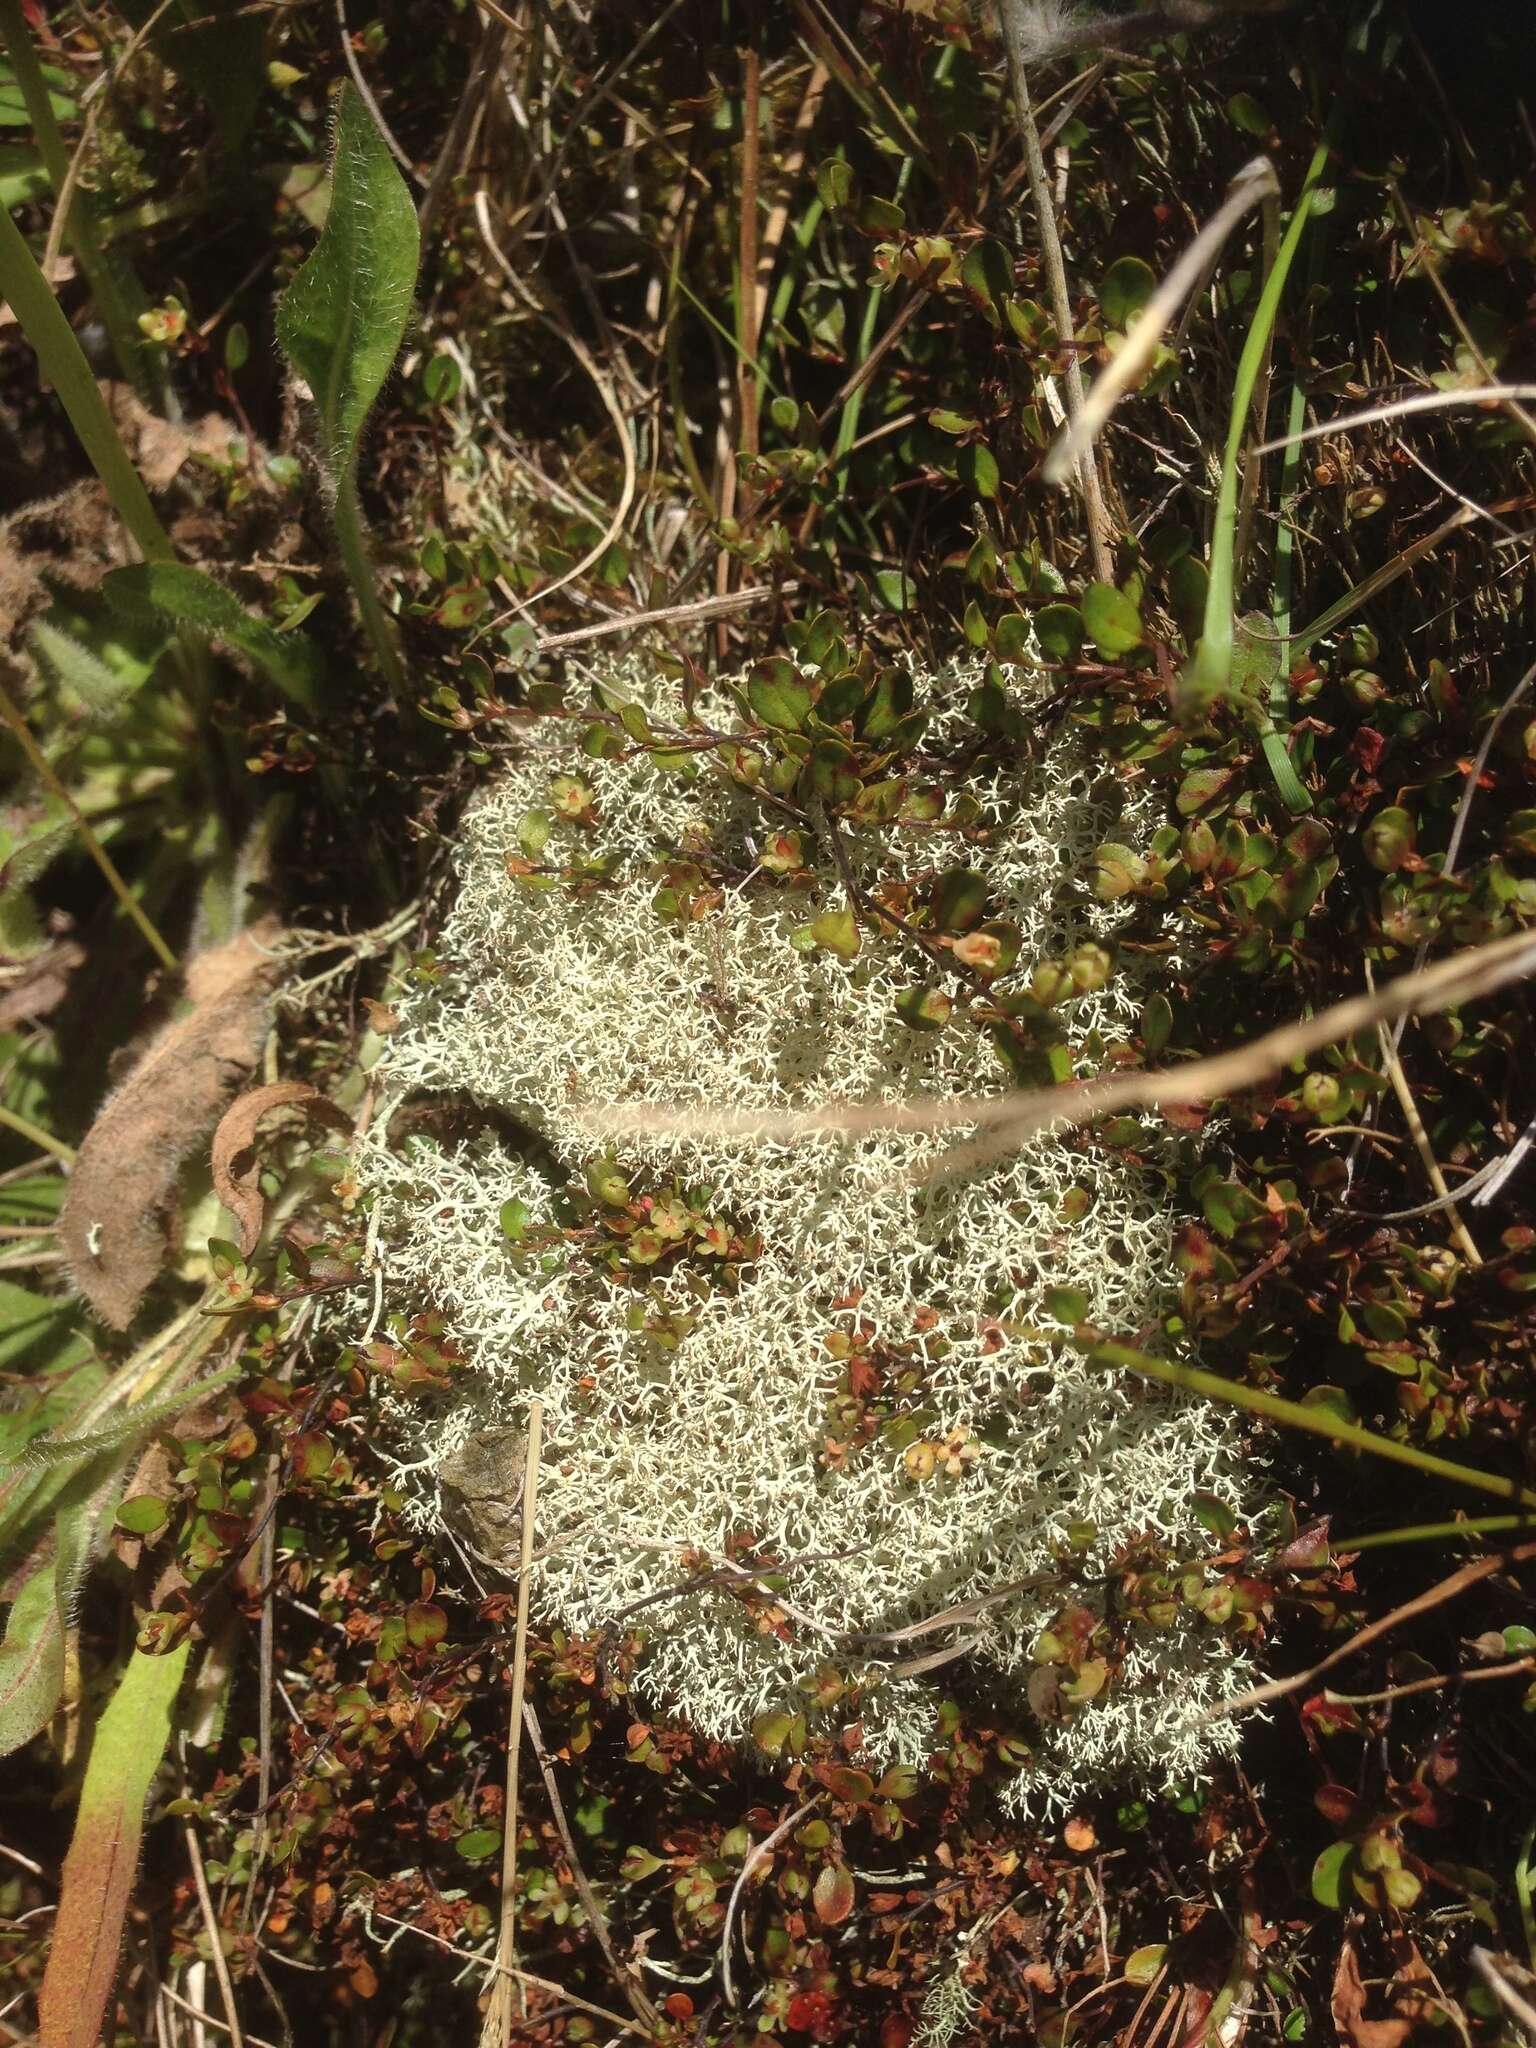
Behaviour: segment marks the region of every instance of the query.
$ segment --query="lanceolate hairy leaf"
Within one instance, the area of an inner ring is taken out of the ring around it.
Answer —
[[[317,711],[323,687],[324,664],[316,646],[298,631],[282,633],[247,611],[233,594],[202,571],[175,563],[147,563],[112,572],[102,582],[108,601],[133,620],[171,623],[222,640],[246,657],[306,712]]]
[[[170,1738],[173,1712],[191,1647],[185,1640],[167,1655],[156,1658],[135,1649],[96,1729],[70,1847],[65,1861],[53,1942],[39,2001],[40,2033],[49,2048],[94,2048],[117,1974],[123,1922],[136,1874],[147,1794]]]
[[[370,638],[392,686],[403,687],[404,677],[393,636],[375,591],[364,542],[357,492],[357,461],[363,429],[396,358],[409,318],[419,256],[419,231],[411,196],[359,94],[348,84],[341,93],[335,134],[330,211],[318,244],[277,307],[277,337],[284,354],[309,386],[319,413],[325,463],[333,492],[337,536]]]
[[[28,1443],[23,1458],[42,1466],[99,1456],[102,1452],[129,1445],[201,1398],[240,1377],[238,1364],[224,1367],[195,1384],[123,1409],[107,1424],[78,1436],[62,1438],[44,1437]]]
[[[0,1647],[0,1756],[9,1754],[31,1740],[51,1719],[61,1696],[65,1671],[65,1636],[70,1608],[85,1570],[96,1503],[80,1500],[59,1511],[51,1553],[37,1565],[14,1598]]]

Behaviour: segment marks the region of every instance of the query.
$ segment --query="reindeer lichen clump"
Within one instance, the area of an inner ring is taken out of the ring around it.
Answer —
[[[1231,1643],[1196,1618],[1117,1634],[1108,1678],[1039,1689],[1042,1633],[1064,1612],[1103,1618],[1115,1559],[1145,1542],[1199,1555],[1198,1492],[1247,1505],[1229,1424],[1205,1407],[1106,1377],[1050,1332],[1046,1291],[1076,1289],[1101,1327],[1142,1332],[1170,1299],[1176,1137],[1165,1128],[1043,1135],[1008,1157],[947,1171],[921,1132],[730,1140],[669,1129],[598,1138],[591,1113],[616,1104],[771,1110],[997,1090],[1008,1078],[955,977],[953,1013],[934,1030],[904,1022],[925,964],[913,939],[870,913],[875,898],[920,924],[934,874],[965,868],[1019,939],[1010,986],[1046,972],[1080,1072],[1136,1033],[1144,992],[1110,962],[1115,913],[1082,882],[1099,841],[1153,828],[1151,810],[1060,739],[1033,762],[966,745],[980,670],[964,663],[916,682],[932,716],[923,747],[961,780],[938,815],[903,825],[828,821],[784,847],[728,750],[588,759],[575,724],[545,720],[465,823],[459,891],[428,980],[402,1001],[390,1066],[397,1091],[455,1090],[518,1120],[537,1137],[523,1157],[489,1136],[454,1150],[422,1139],[373,1163],[393,1281],[439,1303],[470,1360],[463,1396],[422,1434],[417,1474],[429,1475],[471,1430],[517,1420],[534,1391],[546,1402],[538,1599],[571,1630],[644,1627],[638,1688],[717,1739],[742,1739],[765,1710],[859,1717],[874,1760],[919,1761],[931,1751],[937,1679],[901,1666],[952,1646],[986,1682],[1041,1709],[1035,1769],[1019,1773],[1019,1799],[1049,1803],[1126,1769],[1173,1780],[1228,1738],[1198,1712],[1233,1681]],[[609,681],[660,730],[685,720],[677,687],[632,668]],[[809,943],[808,928],[837,933],[852,881],[860,908],[840,947]],[[1014,715],[1040,707],[1027,673],[1011,671]],[[724,692],[693,713],[723,727],[731,710]]]

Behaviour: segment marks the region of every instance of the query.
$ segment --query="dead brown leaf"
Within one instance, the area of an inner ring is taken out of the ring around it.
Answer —
[[[46,1016],[64,999],[70,975],[85,961],[85,951],[71,939],[57,939],[41,953],[0,975],[0,1030],[10,1030]]]
[[[60,1239],[72,1276],[98,1316],[113,1329],[127,1328],[167,1251],[167,1217],[180,1169],[211,1129],[229,1096],[248,1076],[259,1054],[277,967],[268,950],[277,930],[270,921],[196,957],[187,969],[184,1012],[161,1029],[101,1109],[79,1150],[60,1217]]]
[[[301,1108],[306,1116],[350,1134],[352,1127],[344,1112],[309,1084],[292,1081],[267,1084],[239,1096],[220,1119],[212,1144],[212,1175],[215,1192],[239,1225],[239,1247],[243,1257],[248,1257],[258,1242],[264,1218],[264,1207],[259,1186],[259,1162],[255,1149],[256,1129],[269,1112],[286,1107]]]
[[[1349,2048],[1402,2048],[1414,2029],[1412,2020],[1399,2016],[1374,2020],[1365,2016],[1367,1994],[1353,1942],[1347,1936],[1341,1945],[1332,1988],[1331,2007],[1339,2042]]]

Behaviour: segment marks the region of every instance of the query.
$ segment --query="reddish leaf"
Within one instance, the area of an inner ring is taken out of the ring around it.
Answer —
[[[812,1900],[818,1919],[826,1926],[839,1925],[850,1916],[855,1902],[855,1887],[853,1877],[840,1863],[823,1867],[815,1883]]]

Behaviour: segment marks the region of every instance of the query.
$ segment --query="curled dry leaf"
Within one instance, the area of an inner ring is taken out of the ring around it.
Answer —
[[[350,1134],[352,1126],[344,1112],[312,1086],[297,1082],[277,1082],[254,1089],[238,1097],[225,1113],[216,1130],[212,1148],[212,1175],[215,1192],[239,1225],[239,1249],[247,1258],[258,1242],[265,1214],[259,1187],[259,1164],[254,1147],[258,1125],[269,1112],[286,1107],[301,1108],[306,1116]]]
[[[60,1240],[73,1278],[99,1317],[112,1328],[125,1329],[167,1254],[167,1217],[180,1169],[202,1142],[228,1098],[255,1066],[265,1030],[268,998],[278,971],[270,950],[276,927],[268,922],[198,956],[188,966],[183,1011],[156,1034],[116,1091],[107,1098],[79,1150],[60,1217]]]

